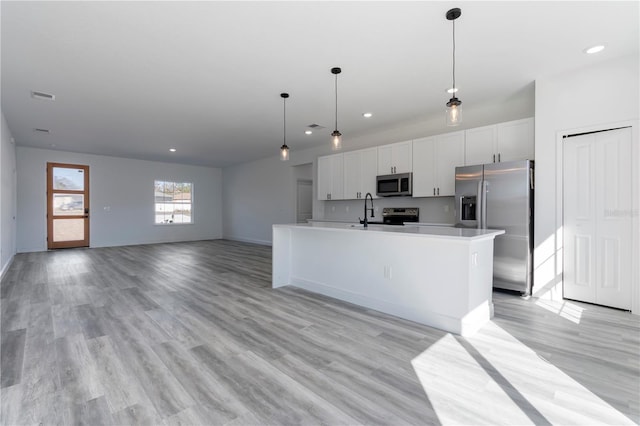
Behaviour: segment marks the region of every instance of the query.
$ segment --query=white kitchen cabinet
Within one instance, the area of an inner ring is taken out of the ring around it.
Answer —
[[[465,155],[464,164],[469,165],[484,164],[494,162],[497,140],[497,125],[490,125],[466,130],[465,135]]]
[[[364,199],[367,193],[371,193],[375,199],[376,190],[377,160],[378,152],[376,147],[366,149],[348,152],[344,153],[344,199]]]
[[[470,129],[466,131],[465,140],[465,165],[471,165],[529,159],[534,159],[534,118],[528,118],[493,125]]]
[[[413,140],[413,197],[451,196],[455,194],[455,167],[464,165],[465,131],[460,131]]]
[[[343,153],[326,156],[318,157],[318,177],[317,184],[318,192],[317,194],[318,200],[338,200],[343,199],[344,186]]]
[[[497,133],[498,161],[511,161],[529,159],[534,160],[534,122],[533,118],[524,119],[497,124]]]
[[[400,173],[407,173],[412,171],[412,141],[406,141],[377,147],[378,149],[378,175],[384,175]]]

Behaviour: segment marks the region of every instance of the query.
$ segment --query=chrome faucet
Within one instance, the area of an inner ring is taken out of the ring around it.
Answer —
[[[368,192],[365,196],[364,203],[364,218],[363,222],[364,228],[368,228],[367,211],[368,210],[372,211],[371,212],[371,218],[374,218],[374,212],[373,199],[372,194]],[[367,209],[367,198],[371,199],[371,208]]]

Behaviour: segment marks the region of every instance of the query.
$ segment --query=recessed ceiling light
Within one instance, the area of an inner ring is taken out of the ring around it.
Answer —
[[[169,151],[172,152],[176,152],[177,151],[176,148],[170,148]]]
[[[54,148],[58,145],[51,143],[53,144],[49,144],[49,146],[52,148]]]
[[[606,47],[603,45],[597,45],[584,49],[584,53],[589,54],[594,54],[602,51]]]
[[[455,87],[457,88],[449,88],[445,90],[446,92],[451,94],[454,93],[458,92],[459,88]]]
[[[314,132],[311,130],[305,130],[304,134],[305,133],[306,135],[310,135]]]
[[[372,113],[368,112],[362,114],[364,118],[368,118],[372,117]]]

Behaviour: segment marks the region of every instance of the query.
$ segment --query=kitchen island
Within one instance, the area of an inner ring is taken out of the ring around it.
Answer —
[[[294,286],[465,336],[473,334],[493,317],[492,288],[493,264],[493,238],[505,231],[414,225],[397,226],[371,225],[367,228],[354,224],[313,222],[308,224],[273,225],[273,264],[272,287]]]

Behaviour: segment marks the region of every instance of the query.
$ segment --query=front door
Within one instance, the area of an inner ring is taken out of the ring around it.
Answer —
[[[47,163],[47,195],[48,249],[83,247],[89,247],[89,166],[55,163]]]

